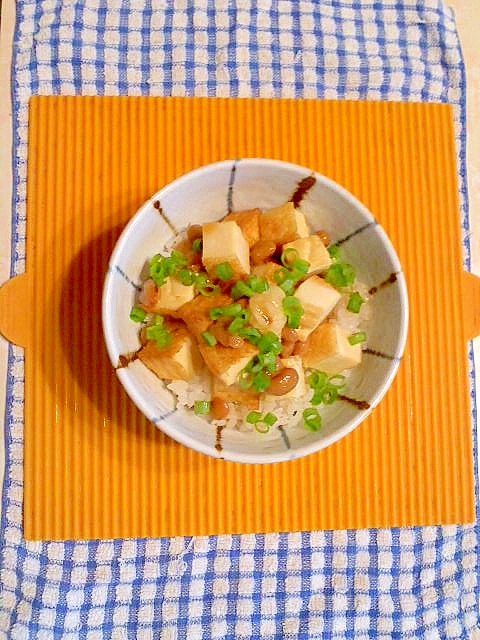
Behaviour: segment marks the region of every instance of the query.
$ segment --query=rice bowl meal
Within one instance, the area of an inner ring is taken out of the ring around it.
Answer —
[[[346,247],[355,244],[355,236],[367,235],[369,229],[378,234],[377,223],[371,218],[348,233],[338,233],[346,221],[332,226],[335,216],[312,196],[326,179],[304,169],[275,161],[243,160],[232,165],[228,192],[224,208],[206,208],[203,218],[201,195],[193,217],[190,210],[177,212],[177,218],[188,222],[182,227],[171,225],[171,233],[146,241],[144,254],[133,275],[116,264],[107,277],[104,302],[104,326],[109,319],[105,316],[114,272],[133,286],[129,304],[121,303],[128,340],[114,349],[105,330],[110,356],[124,385],[142,410],[161,427],[168,421],[170,435],[209,454],[242,461],[269,462],[268,454],[248,456],[250,438],[253,450],[267,451],[274,446],[271,461],[298,457],[291,440],[298,438],[299,446],[314,450],[339,438],[338,415],[348,416],[350,430],[359,421],[354,412],[365,417],[381,396],[358,395],[365,385],[362,373],[365,357],[387,360],[388,379],[382,389],[384,393],[397,368],[405,336],[405,324],[400,325],[397,353],[392,356],[370,346],[370,332],[378,342],[378,301],[390,288],[405,293],[399,265],[372,283],[371,275]],[[255,188],[236,202],[232,194],[233,177],[244,164],[258,170],[260,162],[267,164],[269,174],[277,164],[301,174],[290,188],[289,198],[279,193],[263,179],[263,192],[269,196],[252,200],[259,181],[254,179]],[[132,376],[142,376],[143,402],[138,402],[121,376],[130,381]],[[157,394],[160,405],[166,408],[158,420],[144,409],[152,394]],[[161,192],[149,204],[149,209],[166,219],[166,199]],[[211,441],[207,447],[193,442],[199,433],[203,443],[208,433]],[[239,447],[239,455],[228,451],[230,440]],[[284,456],[278,453],[281,447],[289,449]],[[181,437],[184,426],[189,437]],[[179,420],[178,438],[174,424]]]
[[[368,288],[356,280],[354,266],[341,261],[340,248],[330,242],[328,230],[311,230],[298,202],[293,200],[263,212],[260,208],[230,212],[221,221],[189,226],[173,243],[172,249],[152,256],[148,265],[149,277],[143,283],[130,317],[140,325],[141,348],[135,354],[155,375],[164,380],[179,404],[217,425],[266,433],[272,425],[285,425],[301,412],[304,427],[314,431],[321,428],[320,405],[334,403],[345,386],[346,372],[359,365],[366,336],[360,325],[368,316]]]

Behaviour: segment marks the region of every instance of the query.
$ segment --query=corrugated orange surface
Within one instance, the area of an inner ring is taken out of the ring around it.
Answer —
[[[24,523],[26,539],[152,536],[347,528],[469,522],[475,519],[466,341],[461,302],[461,255],[454,143],[450,108],[445,105],[244,99],[34,97],[30,102],[26,287],[28,312],[18,319],[18,332],[26,342],[25,479]],[[228,463],[197,454],[170,440],[144,419],[124,393],[107,359],[101,332],[101,290],[109,255],[124,224],[144,200],[177,175],[214,160],[250,156],[272,157],[306,165],[340,182],[368,206],[389,234],[403,263],[410,295],[411,321],[406,353],[393,387],[371,417],[349,436],[320,453],[296,462],[259,466]]]

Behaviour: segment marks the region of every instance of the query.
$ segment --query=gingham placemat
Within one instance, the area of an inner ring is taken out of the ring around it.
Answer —
[[[22,539],[23,365],[21,349],[9,348],[6,424],[7,464],[3,496],[0,634],[9,639],[143,638],[168,639],[379,638],[480,639],[478,525],[464,526],[114,541],[27,543]],[[469,266],[468,223],[465,171],[465,93],[463,64],[452,12],[438,0],[399,0],[390,3],[346,0],[242,0],[110,1],[19,0],[14,47],[13,78],[14,134],[14,193],[11,274],[24,271],[28,96],[35,94],[276,96],[450,102],[454,104],[460,183],[465,266]],[[473,358],[470,354],[473,418],[475,424]]]

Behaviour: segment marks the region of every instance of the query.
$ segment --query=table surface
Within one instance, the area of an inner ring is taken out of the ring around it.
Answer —
[[[447,4],[454,10],[467,72],[467,160],[470,215],[472,271],[480,276],[480,77],[480,53],[478,47],[478,28],[480,24],[480,2],[476,0],[447,0]],[[10,271],[10,234],[6,231],[10,229],[11,211],[11,143],[12,137],[11,122],[10,77],[12,44],[15,16],[15,0],[3,0],[1,8],[0,55],[0,138],[3,142],[0,148],[0,211],[0,283],[8,279]],[[4,415],[7,354],[7,342],[0,337],[0,415]],[[474,341],[476,365],[480,366],[480,337]],[[3,473],[4,461],[3,438],[0,438],[0,480]],[[480,400],[480,379],[477,379],[477,401]]]

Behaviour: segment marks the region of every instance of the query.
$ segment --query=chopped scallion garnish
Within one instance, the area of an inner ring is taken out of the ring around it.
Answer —
[[[271,380],[267,374],[262,371],[260,371],[253,376],[252,382],[252,386],[254,390],[258,393],[262,393],[270,386]]]
[[[282,302],[282,306],[286,316],[287,316],[287,325],[289,328],[296,329],[299,327],[301,318],[304,311],[302,306],[299,300],[293,296],[286,296]]]
[[[264,434],[268,432],[270,428],[278,419],[273,413],[269,412],[262,416],[261,412],[257,411],[253,411],[246,415],[246,422],[254,425],[256,430],[260,433]]]
[[[360,311],[361,305],[365,303],[365,301],[359,293],[355,291],[355,292],[351,293],[347,305],[347,310],[353,313],[359,313]]]
[[[195,275],[195,287],[197,292],[207,297],[215,295],[220,291],[219,287],[210,281],[206,273],[200,272]]]
[[[192,250],[197,253],[197,252],[201,252],[202,250],[203,243],[201,238],[196,238],[192,243]]]
[[[168,329],[167,329],[161,324],[154,324],[147,327],[146,330],[146,336],[147,340],[151,340],[156,342],[158,348],[160,349],[164,348],[168,346],[172,343],[172,337]]]
[[[321,428],[322,423],[321,418],[318,411],[315,407],[308,407],[303,412],[304,426],[310,430],[316,432]]]
[[[205,342],[208,346],[214,346],[218,343],[215,337],[212,333],[208,331],[205,331],[201,334]]]
[[[190,269],[185,268],[178,270],[177,276],[181,283],[187,286],[189,286],[195,283],[196,276],[195,272]]]
[[[328,252],[331,258],[334,262],[338,260],[340,252],[340,247],[336,244],[331,244],[327,249]]]
[[[146,317],[147,313],[143,309],[138,306],[134,306],[131,311],[130,314],[130,319],[134,322],[140,323],[144,321]]]
[[[281,262],[286,268],[291,268],[295,260],[299,259],[299,255],[298,250],[292,247],[288,247],[283,249],[281,256]]]
[[[333,263],[328,269],[325,274],[325,281],[338,289],[342,289],[351,286],[355,280],[355,270],[351,265],[344,263]]]
[[[216,273],[219,279],[223,281],[226,281],[233,277],[234,272],[229,262],[224,262],[216,266]]]
[[[269,351],[273,351],[274,353],[278,354],[282,351],[282,346],[281,342],[279,338],[274,332],[268,332],[263,334],[257,345],[260,351],[264,353]]]
[[[261,338],[261,334],[259,330],[251,326],[247,326],[240,329],[239,328],[238,335],[241,337],[248,340],[251,343],[256,345]]]
[[[349,336],[348,340],[349,342],[352,346],[358,344],[362,343],[366,341],[367,337],[365,332],[361,331],[353,334]]]
[[[338,374],[330,377],[324,372],[315,370],[311,374],[308,381],[310,386],[314,392],[311,401],[311,405],[326,404],[332,404],[337,400],[338,392],[344,385],[345,376]]]
[[[218,318],[227,316],[230,317],[235,317],[240,315],[243,310],[242,306],[238,303],[234,303],[220,307],[215,307],[209,310],[209,317],[213,320],[217,320]]]
[[[208,401],[195,401],[194,404],[194,413],[197,415],[205,415],[209,413],[210,411],[211,403]]]
[[[266,413],[263,419],[263,421],[266,425],[270,426],[274,426],[273,425],[278,419],[273,413],[269,412],[267,413]]]
[[[179,251],[173,250],[170,256],[163,256],[160,254],[155,255],[151,260],[149,266],[149,274],[150,276],[158,287],[164,284],[168,276],[174,275],[183,267],[188,263],[188,261],[185,255]]]
[[[228,331],[234,334],[240,335],[239,334],[239,333],[245,326],[246,321],[243,317],[239,316],[236,316],[232,321],[228,327]]]

